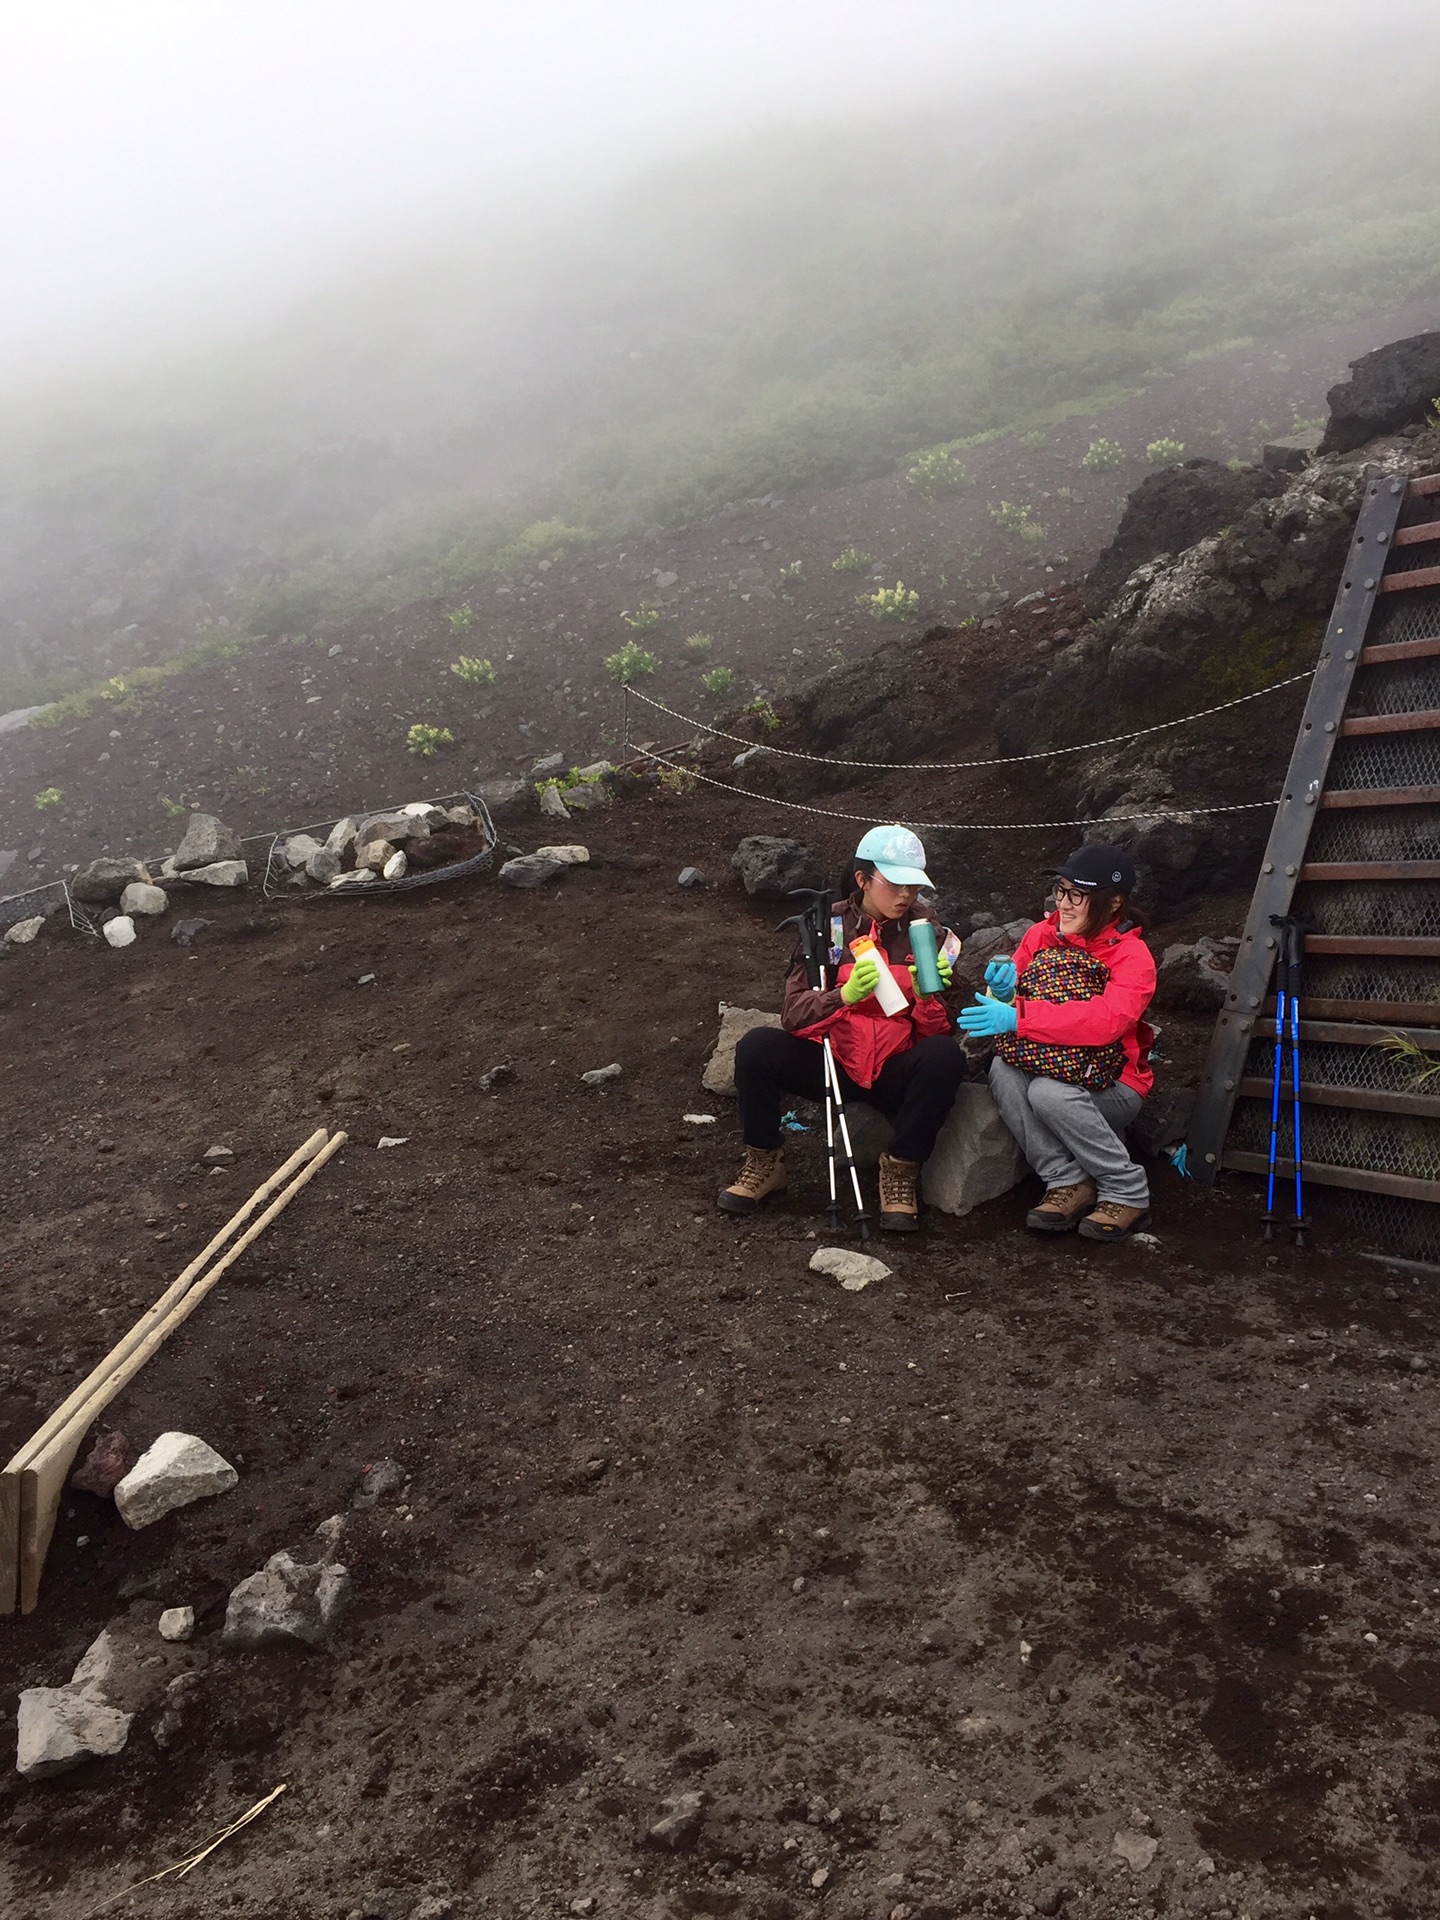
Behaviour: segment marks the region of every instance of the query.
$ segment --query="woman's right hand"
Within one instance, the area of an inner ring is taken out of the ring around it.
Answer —
[[[842,999],[847,1006],[854,1006],[874,992],[880,983],[880,963],[873,951],[867,951],[856,960],[850,974],[840,988]]]
[[[994,998],[1007,1002],[1013,999],[1017,983],[1017,970],[1013,960],[996,958],[987,963],[984,976],[986,987]]]

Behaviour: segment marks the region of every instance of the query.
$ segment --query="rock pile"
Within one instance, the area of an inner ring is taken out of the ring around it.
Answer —
[[[323,842],[306,832],[292,834],[276,845],[271,866],[288,876],[290,885],[300,888],[316,886],[338,891],[362,890],[382,881],[395,882],[413,871],[431,871],[472,857],[482,849],[480,816],[467,804],[444,807],[417,801],[389,813],[347,816],[336,822]]]

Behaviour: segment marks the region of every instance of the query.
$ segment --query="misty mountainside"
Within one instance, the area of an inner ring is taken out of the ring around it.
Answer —
[[[1271,71],[1188,70],[920,110],[772,134],[655,168],[606,200],[566,212],[505,209],[450,247],[337,283],[264,339],[209,349],[96,389],[12,397],[0,419],[0,698],[17,705],[142,662],[368,614],[627,531],[690,523],[728,502],[808,486],[838,486],[896,470],[919,449],[1088,413],[1236,341],[1383,312],[1440,294],[1440,140],[1425,61],[1411,60],[1337,90],[1318,47]]]

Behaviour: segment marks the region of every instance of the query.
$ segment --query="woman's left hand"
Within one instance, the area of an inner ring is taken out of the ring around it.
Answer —
[[[1017,1030],[1018,1014],[1014,1005],[977,994],[974,1005],[963,1010],[958,1017],[957,1025],[968,1035],[975,1037],[995,1037]]]
[[[942,953],[937,955],[937,968],[942,984],[942,990],[947,990],[953,985],[953,972],[949,959]],[[909,969],[912,983],[912,991],[916,999],[921,997],[918,981],[917,968],[912,964]]]

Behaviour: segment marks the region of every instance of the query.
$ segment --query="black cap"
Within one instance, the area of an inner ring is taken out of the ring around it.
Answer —
[[[1135,889],[1136,873],[1133,861],[1122,848],[1104,843],[1091,843],[1083,846],[1062,865],[1053,870],[1054,876],[1069,880],[1076,886],[1089,891],[1114,890],[1128,896]]]

